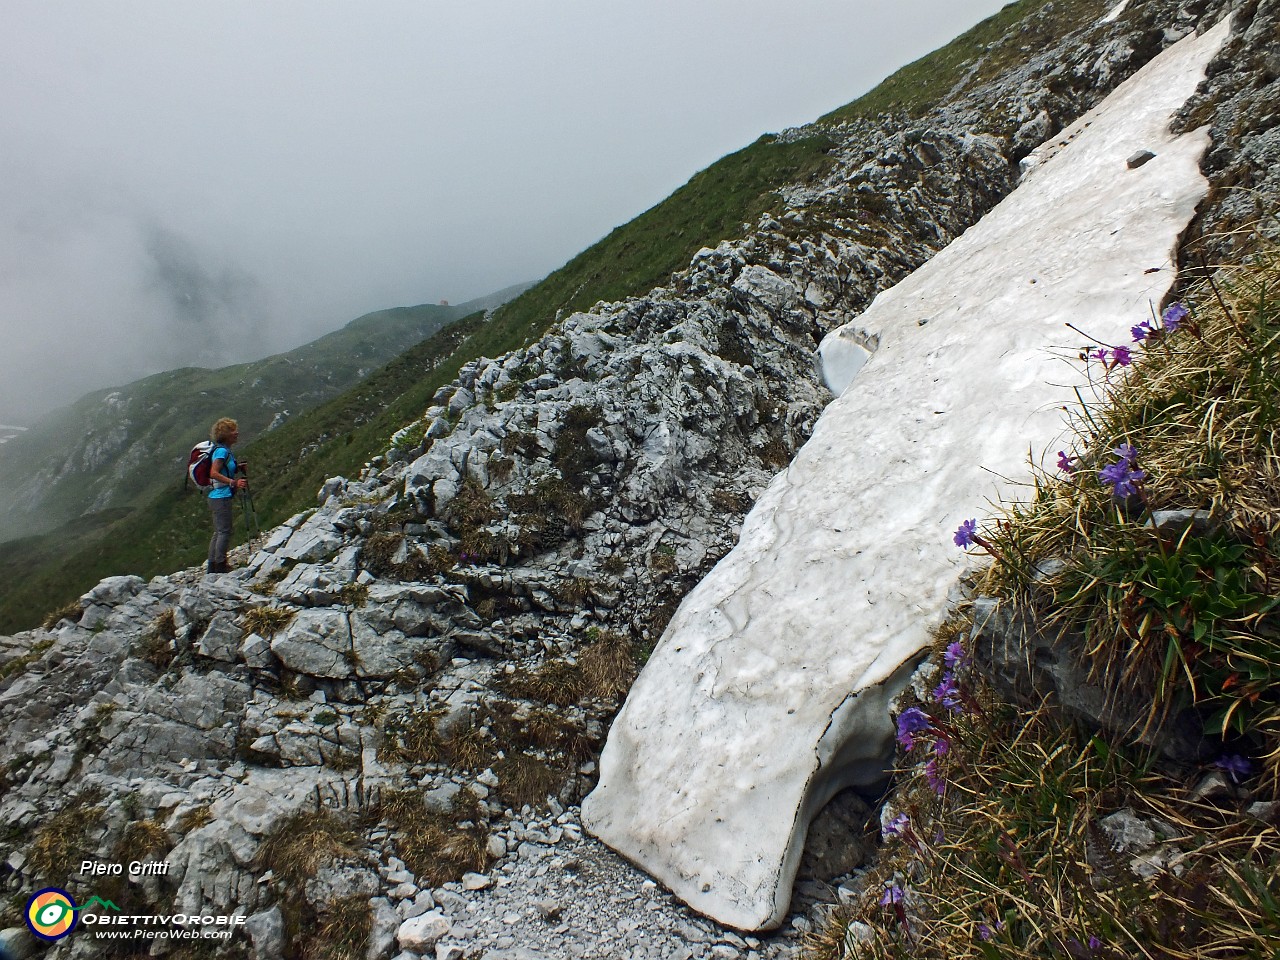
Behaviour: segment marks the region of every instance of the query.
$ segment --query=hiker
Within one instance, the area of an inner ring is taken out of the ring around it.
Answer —
[[[233,529],[232,510],[232,498],[236,491],[246,489],[248,479],[236,477],[237,467],[236,459],[230,449],[238,439],[238,423],[231,418],[221,418],[212,426],[210,436],[215,445],[211,454],[210,477],[212,486],[208,494],[214,530],[209,549],[207,573],[222,573],[230,571],[227,555]]]

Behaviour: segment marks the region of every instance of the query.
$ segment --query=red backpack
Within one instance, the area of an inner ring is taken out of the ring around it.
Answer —
[[[202,492],[207,492],[212,489],[213,483],[211,478],[212,454],[217,445],[211,440],[204,440],[193,447],[189,456],[187,471],[187,476],[194,485]]]

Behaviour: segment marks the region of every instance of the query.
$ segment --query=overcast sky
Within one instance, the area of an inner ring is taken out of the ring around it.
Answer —
[[[764,133],[799,125],[855,98],[893,70],[942,44],[1003,5],[1001,0],[630,0],[437,0],[190,2],[167,0],[3,0],[0,17],[0,423],[19,423],[87,391],[183,364],[220,365],[288,349],[379,307],[478,297],[517,282],[538,279],[608,232],[664,198],[699,170]]]

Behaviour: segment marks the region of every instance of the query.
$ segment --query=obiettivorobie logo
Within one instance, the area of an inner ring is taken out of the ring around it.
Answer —
[[[119,912],[119,908],[113,902],[94,896],[83,906],[78,906],[67,892],[58,888],[46,888],[37,892],[28,902],[26,918],[29,927],[36,936],[50,942],[57,941],[71,933],[77,924],[78,912],[96,905]]]

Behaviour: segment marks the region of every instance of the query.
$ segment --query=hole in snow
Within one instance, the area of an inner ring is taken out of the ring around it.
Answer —
[[[839,396],[852,382],[879,345],[879,337],[846,324],[827,335],[820,345],[818,358],[819,372],[824,383],[834,395]]]

